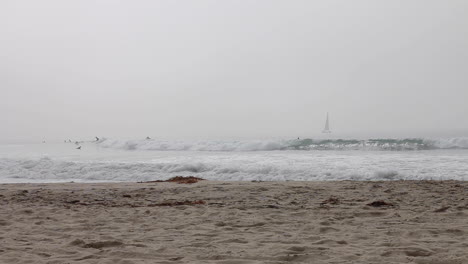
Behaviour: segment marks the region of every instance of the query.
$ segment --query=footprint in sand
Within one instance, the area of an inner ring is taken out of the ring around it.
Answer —
[[[76,239],[70,243],[70,245],[75,246],[79,246],[85,248],[92,248],[99,249],[107,247],[115,247],[123,245],[123,243],[119,241],[102,241],[87,243],[80,239]]]
[[[319,230],[320,233],[327,233],[340,231],[341,230],[331,227],[321,227]]]
[[[0,218],[0,226],[6,226],[11,225],[11,223],[5,220],[1,220]]]
[[[434,252],[428,249],[417,247],[408,247],[404,248],[397,248],[386,251],[380,255],[384,257],[389,257],[395,255],[405,255],[411,257],[425,257],[433,255]]]
[[[221,241],[217,242],[219,243],[239,243],[244,244],[248,243],[248,241],[243,239],[230,239]]]

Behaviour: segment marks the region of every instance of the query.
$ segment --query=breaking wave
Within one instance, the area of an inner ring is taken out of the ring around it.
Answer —
[[[396,171],[379,163],[373,164],[366,164],[365,160],[350,162],[350,164],[326,161],[322,163],[299,162],[292,166],[290,160],[283,161],[279,160],[258,162],[249,162],[245,160],[241,162],[209,161],[194,161],[186,160],[178,162],[160,162],[156,163],[140,162],[87,162],[63,161],[46,158],[24,160],[10,159],[0,159],[0,182],[114,182],[118,181],[127,182],[161,180],[176,176],[196,176],[210,180],[233,181],[249,181],[253,180],[272,181],[319,181],[342,180],[369,180],[373,181],[386,180],[467,180],[465,167],[455,167],[451,164],[446,164],[445,169],[441,170],[439,165],[416,166],[411,168],[402,166]],[[396,163],[395,168],[404,163]]]
[[[348,139],[310,139],[278,140],[237,141],[218,141],[214,140],[192,141],[179,141],[157,140],[150,139],[146,140],[115,140],[103,138],[97,142],[98,146],[105,148],[112,148],[128,150],[144,150],[167,151],[267,151],[292,150],[378,150],[399,151],[422,150],[447,149],[468,149],[468,137],[463,137],[459,138],[436,139],[422,138],[394,139],[368,139],[364,140]]]

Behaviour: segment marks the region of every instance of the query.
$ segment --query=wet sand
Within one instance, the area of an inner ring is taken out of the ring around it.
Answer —
[[[447,181],[331,182],[229,182],[202,181],[192,184],[162,183],[99,183],[87,184],[75,183],[53,184],[0,184],[0,263],[211,263],[239,264],[246,263],[413,263],[421,264],[451,263],[468,263],[468,182]]]

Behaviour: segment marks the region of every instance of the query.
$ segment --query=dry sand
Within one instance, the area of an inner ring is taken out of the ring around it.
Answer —
[[[225,182],[204,181],[193,184],[162,183],[36,184],[0,184],[0,263],[223,263],[227,264],[254,263],[413,263],[423,264],[450,263],[468,263],[468,182],[442,181],[340,182]],[[176,205],[177,201],[189,205]]]

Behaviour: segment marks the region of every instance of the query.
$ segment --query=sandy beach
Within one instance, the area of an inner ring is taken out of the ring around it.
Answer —
[[[461,264],[468,262],[468,181],[398,181],[376,182],[337,181],[331,182],[231,182],[201,181],[191,184],[158,182],[146,183],[102,183],[0,184],[0,263],[118,263],[122,264],[141,263],[221,263],[230,264],[253,263],[373,263]]]

